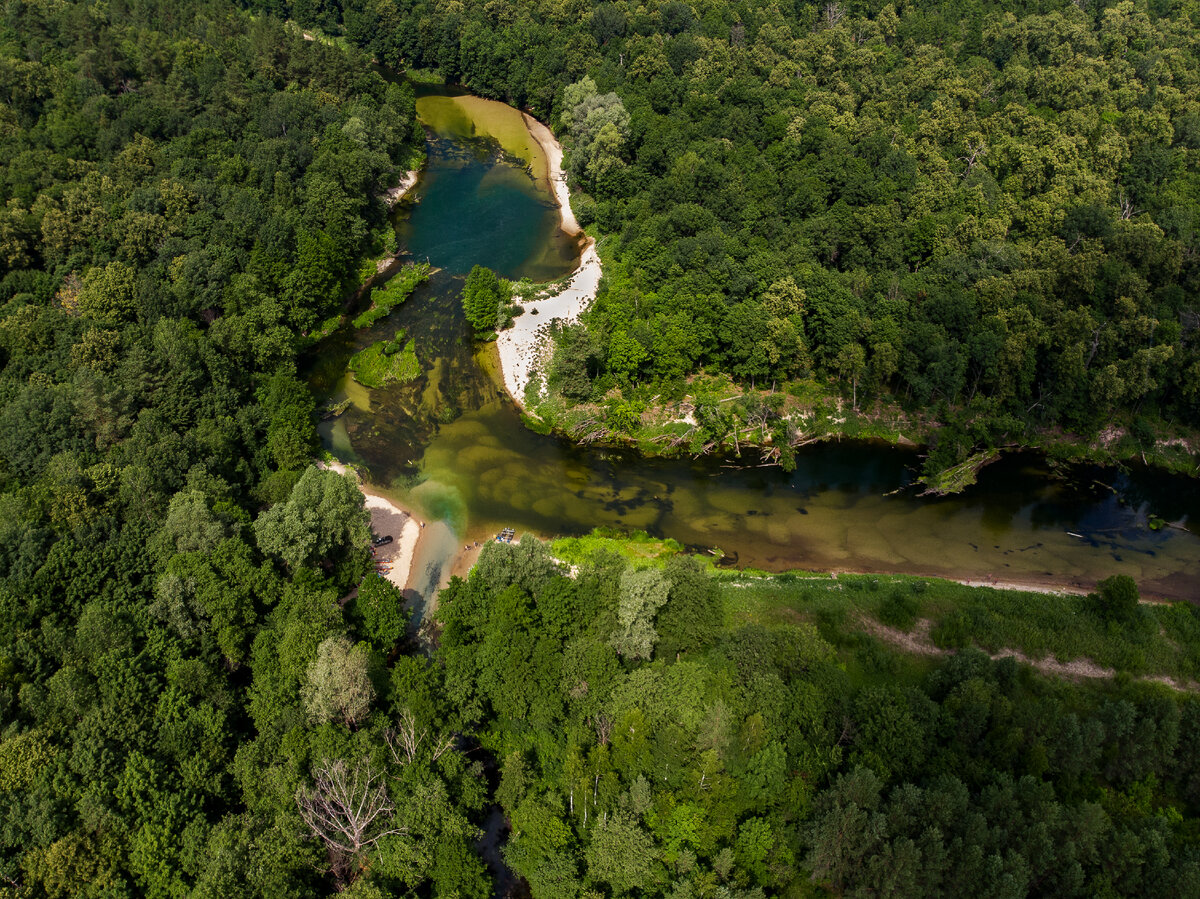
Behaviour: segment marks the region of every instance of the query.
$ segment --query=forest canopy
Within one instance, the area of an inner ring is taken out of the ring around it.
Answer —
[[[1122,663],[1120,676],[1088,687],[971,648],[999,619],[979,595],[936,626],[937,653],[910,659],[810,596],[751,615],[751,589],[796,588],[795,575],[735,583],[678,554],[643,565],[610,553],[586,554],[570,569],[537,540],[490,545],[473,572],[443,591],[431,645],[412,642],[403,595],[370,570],[368,515],[351,479],[318,466],[314,398],[298,374],[297,355],[343,308],[387,218],[382,193],[422,152],[412,90],[371,66],[422,66],[539,112],[569,141],[581,218],[610,239],[613,261],[572,370],[573,397],[675,384],[702,367],[751,383],[816,374],[867,390],[1088,428],[1117,411],[1196,423],[1196,11],[1169,3],[991,6],[566,2],[178,2],[14,0],[0,8],[0,891],[14,897],[409,895],[485,899],[494,887],[476,841],[508,832],[501,859],[538,896],[751,899],[816,895],[1198,895],[1200,702],[1144,676],[1145,647],[1160,637],[1199,671],[1200,626],[1191,608],[1140,606],[1134,584],[1115,579],[1071,609]],[[911,579],[876,598],[880,626],[915,629],[925,582]],[[480,329],[495,319],[505,289],[476,274]],[[879,591],[876,579],[843,577],[827,591]]]
[[[0,651],[0,882],[12,896],[312,895],[324,889],[329,855],[305,825],[297,797],[349,752],[329,729],[358,721],[365,704],[388,692],[378,659],[359,644],[379,628],[393,637],[398,594],[376,591],[370,626],[353,630],[338,600],[360,581],[369,564],[362,496],[352,482],[310,466],[317,449],[313,398],[295,368],[304,333],[343,308],[348,285],[387,214],[379,195],[422,150],[411,89],[381,79],[363,53],[304,39],[299,30],[221,2],[8,3],[0,13]],[[414,884],[428,880],[437,852],[462,853],[448,837],[404,875]],[[433,810],[441,775],[421,773]]]
[[[1146,449],[1153,423],[1194,429],[1200,422],[1200,135],[1200,15],[1194,5],[1143,0],[1014,3],[698,2],[481,2],[400,4],[346,0],[267,5],[338,32],[390,65],[436,68],[449,80],[536,111],[564,135],[580,221],[609,236],[606,285],[586,321],[601,352],[561,362],[565,393],[577,402],[599,401],[616,386],[641,397],[684,395],[684,378],[696,372],[727,373],[746,387],[811,377],[851,394],[881,397],[976,424],[976,442],[1062,425],[1088,436],[1113,419],[1135,425]],[[575,341],[560,356],[593,345]]]

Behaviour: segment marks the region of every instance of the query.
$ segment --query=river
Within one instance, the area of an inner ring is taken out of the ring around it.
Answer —
[[[312,365],[311,384],[321,396],[353,400],[346,414],[320,428],[327,447],[344,460],[362,464],[378,488],[421,510],[432,522],[417,557],[415,589],[427,599],[445,577],[448,558],[466,542],[486,539],[505,525],[543,535],[580,534],[599,526],[649,531],[700,548],[719,548],[728,562],[770,570],[804,569],[910,573],[1033,585],[1089,587],[1112,573],[1129,573],[1150,596],[1196,599],[1200,577],[1199,481],[1142,469],[1123,471],[1079,465],[1064,476],[1034,453],[1010,454],[981,472],[978,484],[956,497],[920,497],[914,483],[919,458],[915,451],[862,442],[827,443],[801,449],[793,473],[717,459],[646,459],[630,451],[578,447],[528,431],[498,383],[489,349],[474,346],[457,300],[465,274],[477,262],[512,278],[552,279],[571,271],[578,257],[578,243],[562,233],[536,145],[526,139],[517,110],[448,89],[421,87],[417,108],[428,131],[428,163],[418,184],[396,211],[396,227],[406,253],[441,269],[404,306],[366,332],[341,331],[323,344]],[[370,391],[345,380],[348,355],[402,327],[414,338],[423,374],[413,382]],[[1148,526],[1151,513],[1175,525],[1155,531]]]

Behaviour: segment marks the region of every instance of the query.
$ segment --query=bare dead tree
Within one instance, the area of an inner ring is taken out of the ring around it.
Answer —
[[[966,146],[966,153],[958,158],[966,164],[966,169],[963,176],[964,178],[968,176],[976,165],[987,155],[987,148],[983,141],[969,141]]]
[[[597,715],[594,719],[594,723],[597,733],[597,738],[601,746],[607,745],[610,741],[613,724],[612,720],[604,715]]]
[[[837,2],[828,2],[823,9],[823,14],[826,26],[830,28],[834,27],[844,18],[846,13],[844,8]]]
[[[1098,350],[1101,341],[1102,327],[1098,327],[1093,331],[1092,338],[1092,342],[1088,356],[1085,362],[1085,372],[1089,369],[1092,362]]]
[[[857,732],[857,728],[852,719],[848,716],[843,716],[841,733],[835,744],[839,746],[853,741]]]
[[[436,745],[431,756],[431,761],[436,761],[447,751],[453,746],[456,741],[456,735],[452,734],[448,734],[443,737]]]
[[[385,836],[405,832],[402,828],[389,828],[395,807],[388,795],[381,772],[376,772],[365,757],[353,767],[343,760],[327,761],[314,772],[314,786],[299,786],[295,797],[301,816],[314,835],[326,845],[335,876],[344,881],[353,879],[356,869],[361,866],[363,853]]]
[[[399,715],[396,725],[388,728],[384,731],[384,737],[393,758],[399,764],[405,765],[409,764],[415,760],[420,745],[429,732],[426,728],[418,735],[415,716],[408,709],[404,709]]]
[[[388,728],[384,732],[384,737],[395,763],[403,765],[411,764],[416,758],[421,745],[429,734],[428,727],[418,732],[415,716],[406,708],[400,714],[396,725]],[[436,761],[455,744],[456,736],[452,733],[439,738],[433,745],[431,761]]]
[[[1139,210],[1136,209],[1131,197],[1122,190],[1119,194],[1120,215],[1122,220],[1128,220],[1139,214]]]
[[[747,410],[746,417],[747,424],[760,430],[760,440],[765,443],[767,435],[767,426],[775,416],[774,410],[765,402],[759,402]]]

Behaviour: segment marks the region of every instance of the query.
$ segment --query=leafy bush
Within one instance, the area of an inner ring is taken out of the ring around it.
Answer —
[[[483,266],[475,265],[467,277],[462,295],[462,305],[468,321],[476,333],[476,338],[484,342],[495,340],[495,331],[505,317],[508,304],[512,296],[512,287],[510,282],[497,276],[495,272]]]
[[[880,606],[878,615],[880,620],[887,625],[907,631],[911,629],[916,622],[920,609],[919,604],[910,596],[906,595],[899,590],[892,590]]]
[[[431,266],[427,263],[408,264],[389,279],[383,287],[373,289],[371,293],[372,306],[354,319],[354,327],[359,330],[369,327],[381,318],[389,314],[408,299],[419,285],[427,280],[431,272]]]
[[[347,365],[356,381],[369,388],[380,388],[396,382],[402,383],[416,379],[422,371],[415,350],[415,341],[411,339],[403,343],[404,331],[400,330],[392,340],[378,342],[355,354]]]

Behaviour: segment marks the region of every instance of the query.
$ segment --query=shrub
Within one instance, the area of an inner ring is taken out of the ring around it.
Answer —
[[[884,624],[906,631],[910,630],[915,624],[920,610],[919,604],[913,599],[894,589],[884,600],[879,608],[878,617]]]

